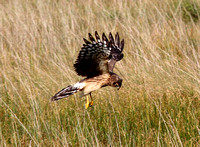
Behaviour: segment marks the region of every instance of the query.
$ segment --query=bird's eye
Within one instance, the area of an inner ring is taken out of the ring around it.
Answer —
[[[117,83],[112,84],[116,87],[120,86],[117,84],[119,83]]]

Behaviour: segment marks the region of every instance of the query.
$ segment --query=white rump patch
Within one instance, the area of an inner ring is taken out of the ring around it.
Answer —
[[[81,89],[85,87],[85,83],[79,83],[79,82],[73,85],[75,86],[72,87],[75,87],[79,89]]]

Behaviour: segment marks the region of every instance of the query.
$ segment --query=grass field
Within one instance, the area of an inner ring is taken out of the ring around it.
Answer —
[[[22,0],[0,0],[0,146],[127,146],[200,146],[200,20],[200,0],[194,0],[127,0],[123,1],[117,0],[110,1],[102,0],[87,1],[69,0],[38,0],[34,1]],[[86,98],[79,99],[78,94],[56,102],[51,102],[50,98],[60,89],[81,79],[76,74],[73,68],[73,64],[83,43],[82,37],[87,38],[89,32],[93,34],[97,30],[101,35],[104,31],[105,34],[119,32],[121,38],[125,39],[124,59],[117,63],[114,71],[124,79],[122,87],[119,91],[110,87],[103,88],[93,93],[95,99],[93,108],[85,109]]]

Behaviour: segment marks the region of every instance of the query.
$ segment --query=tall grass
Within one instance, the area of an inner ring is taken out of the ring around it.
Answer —
[[[112,1],[97,0],[93,1],[51,0],[39,1],[14,0],[6,1],[1,0],[0,5],[0,146],[108,146],[200,146],[200,140],[200,24],[199,20],[200,8],[200,1],[179,0],[127,1],[116,0]],[[54,103],[49,100],[58,90],[81,79],[73,69],[73,64],[83,43],[82,38],[87,36],[88,31],[94,34],[95,29],[100,33],[119,32],[121,38],[125,39],[124,59],[116,64],[115,71],[124,79],[122,88],[118,91],[109,87],[104,88],[93,93],[95,99],[93,108],[84,109],[85,98],[79,99],[78,94]]]

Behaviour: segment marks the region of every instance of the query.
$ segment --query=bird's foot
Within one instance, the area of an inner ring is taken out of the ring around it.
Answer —
[[[90,103],[89,98],[87,95],[87,103],[85,104],[85,108],[88,109],[88,107],[92,107],[93,103],[93,99]]]
[[[92,107],[93,103],[93,99],[90,103],[89,101],[89,106]]]
[[[86,103],[85,106],[86,109],[88,109],[89,105],[89,103]]]
[[[87,110],[90,105],[89,98],[87,95],[87,104],[86,102],[85,107]]]

